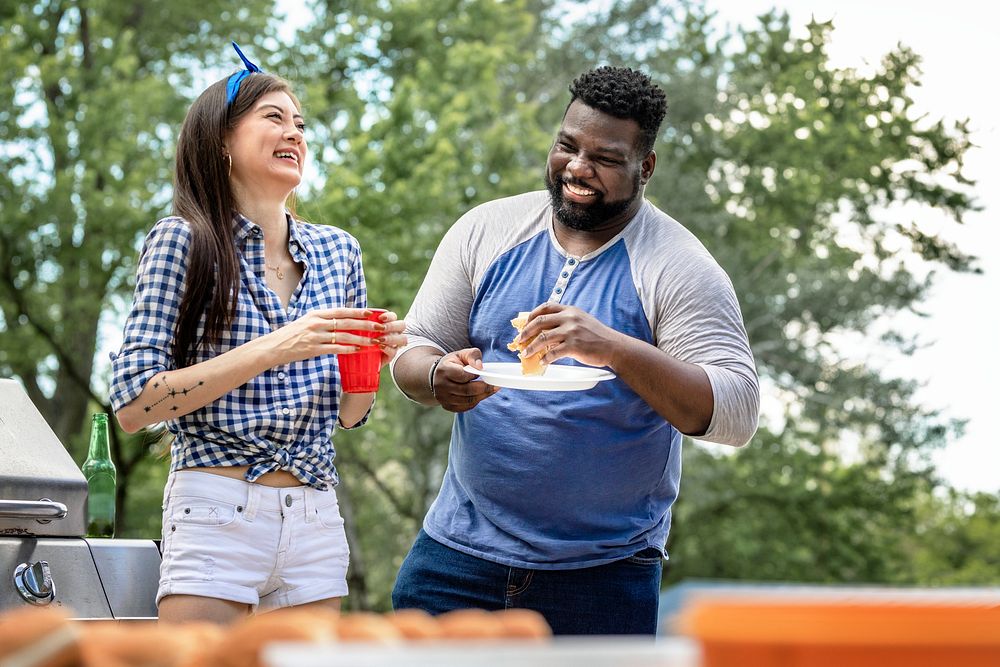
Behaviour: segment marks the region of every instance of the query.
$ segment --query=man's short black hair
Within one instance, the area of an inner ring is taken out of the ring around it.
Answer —
[[[618,118],[635,120],[640,128],[640,151],[644,157],[652,148],[667,110],[667,101],[664,93],[645,73],[625,67],[602,66],[584,73],[575,79],[569,87],[572,97],[570,104],[578,99],[588,106]]]

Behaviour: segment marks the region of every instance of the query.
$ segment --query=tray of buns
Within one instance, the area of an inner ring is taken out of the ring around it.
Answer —
[[[250,667],[399,667],[403,665],[445,667],[472,665],[479,667],[698,667],[696,649],[682,640],[661,641],[618,638],[574,639],[553,638],[548,623],[536,612],[520,609],[489,612],[473,609],[459,610],[433,617],[416,609],[384,614],[361,612],[340,614],[318,609],[285,609],[253,616],[227,627],[204,623],[170,624],[151,621],[123,622],[112,620],[88,621],[73,618],[70,609],[27,606],[0,614],[0,664],[4,667]]]

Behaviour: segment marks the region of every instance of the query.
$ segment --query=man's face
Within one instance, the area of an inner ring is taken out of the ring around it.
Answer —
[[[651,174],[655,159],[640,155],[638,148],[640,129],[636,121],[617,118],[588,106],[578,99],[569,106],[548,158],[545,180],[557,221],[572,229],[590,231],[613,227],[631,219],[641,206],[641,187]]]

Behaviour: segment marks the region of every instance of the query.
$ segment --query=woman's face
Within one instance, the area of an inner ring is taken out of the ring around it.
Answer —
[[[235,190],[242,195],[251,197],[286,198],[300,183],[307,152],[303,118],[290,96],[284,92],[271,92],[261,97],[251,110],[242,117],[227,139],[226,144],[232,159],[230,178]]]

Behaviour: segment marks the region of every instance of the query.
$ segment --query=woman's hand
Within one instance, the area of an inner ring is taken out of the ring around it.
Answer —
[[[377,331],[381,335],[387,325],[365,319],[373,312],[365,308],[334,308],[313,310],[290,323],[260,338],[261,344],[266,344],[270,353],[275,358],[272,366],[304,360],[325,354],[346,354],[356,352],[362,347],[379,344],[380,337],[370,338],[349,333],[349,330]]]
[[[405,322],[397,319],[397,315],[391,311],[386,311],[379,318],[384,327],[382,335],[375,339],[380,348],[381,354],[380,369],[384,367],[391,362],[401,348],[407,344],[407,338],[404,334]]]

